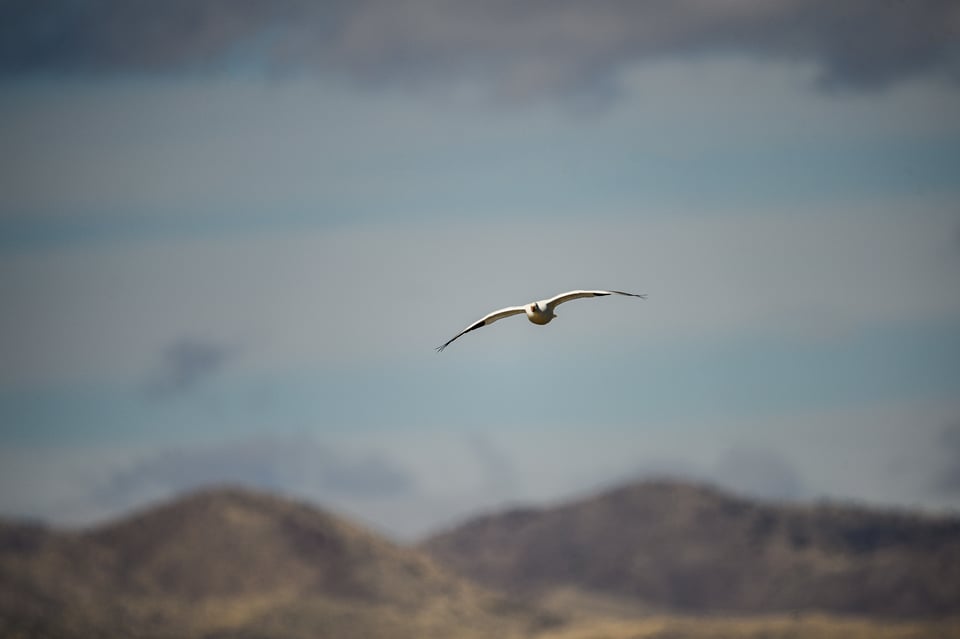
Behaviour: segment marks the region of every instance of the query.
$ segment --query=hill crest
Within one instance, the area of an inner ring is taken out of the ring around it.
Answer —
[[[400,546],[340,517],[298,501],[241,488],[225,487],[200,491],[146,508],[116,521],[80,531],[60,531],[8,523],[0,527],[0,636],[127,636],[134,627],[138,636],[243,636],[314,637],[319,627],[331,637],[447,637],[459,618],[475,629],[462,636],[513,636],[518,627],[531,620],[525,610],[511,610],[503,599],[450,572],[418,549]]]
[[[550,508],[522,509],[482,516],[429,538],[420,546],[459,573],[490,587],[530,595],[564,587],[628,598],[659,607],[691,611],[769,612],[774,611],[820,610],[845,613],[899,615],[939,615],[960,613],[960,518],[928,516],[830,503],[781,505],[738,497],[709,486],[662,480],[632,483]]]

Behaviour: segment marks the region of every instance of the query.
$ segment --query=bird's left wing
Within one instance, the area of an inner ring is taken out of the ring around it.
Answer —
[[[500,319],[525,312],[524,306],[515,306],[498,310],[491,313],[474,323],[440,346],[435,349],[439,352],[443,351],[450,343],[466,333],[494,322]]]
[[[636,297],[646,299],[646,294],[638,294],[619,291],[593,290],[576,290],[563,293],[558,295],[545,301],[545,305],[551,310],[560,304],[575,299],[602,296],[606,296],[614,294]]]

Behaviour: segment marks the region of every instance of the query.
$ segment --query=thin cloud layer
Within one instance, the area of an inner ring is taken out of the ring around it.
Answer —
[[[770,499],[797,499],[805,496],[806,491],[803,480],[796,468],[783,456],[774,451],[754,448],[735,448],[727,451],[720,458],[711,476],[717,483],[739,493]]]
[[[133,505],[213,484],[234,483],[290,494],[306,495],[321,501],[365,500],[406,495],[414,491],[414,478],[392,461],[373,453],[354,455],[322,446],[312,440],[300,438],[264,438],[229,442],[206,448],[170,449],[145,458],[113,474],[94,490],[90,500],[100,512],[121,511]]]
[[[648,480],[668,480],[691,481],[714,485],[741,495],[770,500],[799,500],[809,497],[811,493],[803,476],[793,463],[775,449],[744,446],[725,449],[713,463],[691,463],[680,456],[659,458],[653,457],[643,460],[638,469],[629,473],[623,478],[618,477],[606,483],[615,485],[625,481]]]
[[[939,442],[941,449],[944,453],[944,462],[936,469],[932,487],[936,493],[946,496],[951,497],[960,495],[960,421],[944,427],[939,436]]]
[[[499,497],[507,497],[517,493],[520,488],[521,483],[518,470],[511,460],[492,438],[485,434],[478,432],[466,437],[466,443],[480,468],[486,485],[491,493]]]
[[[518,98],[565,94],[615,94],[618,74],[631,65],[660,59],[710,54],[732,54],[815,64],[823,85],[857,89],[882,87],[920,73],[941,73],[955,81],[960,77],[960,5],[949,0],[874,3],[869,1],[789,0],[774,3],[752,0],[717,3],[710,0],[672,0],[576,2],[572,0],[473,3],[460,0],[361,0],[357,2],[292,0],[171,0],[162,3],[109,0],[64,3],[57,1],[12,0],[0,3],[0,73],[65,72],[161,72],[253,68],[273,73],[308,72],[339,75],[369,85],[479,81],[500,95]]]

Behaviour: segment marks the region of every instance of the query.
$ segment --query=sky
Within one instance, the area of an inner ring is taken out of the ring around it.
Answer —
[[[227,0],[0,1],[0,515],[84,527],[203,485],[237,482],[306,499],[402,540],[414,540],[474,514],[512,506],[558,503],[643,477],[684,477],[767,499],[832,500],[941,512],[960,512],[960,6],[947,0],[892,2],[793,0],[544,2]],[[441,354],[433,349],[490,311],[583,287],[647,293],[648,300],[613,296],[565,303],[549,327],[513,317],[460,338]]]

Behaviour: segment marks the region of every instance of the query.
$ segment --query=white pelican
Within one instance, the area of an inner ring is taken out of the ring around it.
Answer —
[[[637,294],[618,291],[592,290],[575,290],[560,294],[548,299],[529,303],[521,306],[514,306],[501,309],[493,312],[472,324],[442,345],[436,348],[438,352],[442,351],[451,343],[468,332],[490,324],[500,319],[525,312],[530,322],[539,325],[544,325],[548,323],[555,317],[554,309],[560,304],[571,300],[580,298],[604,296],[615,294],[635,297],[646,299],[646,294]]]

